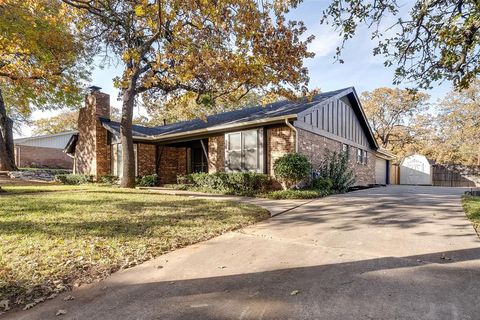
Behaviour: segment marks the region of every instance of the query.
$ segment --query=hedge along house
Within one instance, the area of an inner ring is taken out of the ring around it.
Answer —
[[[136,163],[136,175],[145,175],[157,173],[162,184],[176,183],[177,176],[197,172],[232,172],[241,171],[258,172],[273,175],[273,165],[276,159],[287,153],[296,152],[306,155],[315,168],[319,165],[327,151],[348,152],[350,164],[356,174],[356,185],[369,185],[381,180],[388,184],[388,170],[390,155],[380,151],[368,124],[354,87],[318,94],[312,100],[294,101],[282,101],[267,105],[254,107],[208,116],[206,121],[198,119],[153,127],[133,126],[133,135]],[[120,123],[110,120],[110,110],[109,95],[101,92],[94,86],[79,114],[79,132],[71,138],[64,150],[75,158],[74,171],[79,174],[91,174],[98,178],[104,175],[122,176],[122,147],[120,143]],[[385,170],[376,170],[377,159],[385,166]],[[376,177],[376,172],[381,172],[385,177]]]

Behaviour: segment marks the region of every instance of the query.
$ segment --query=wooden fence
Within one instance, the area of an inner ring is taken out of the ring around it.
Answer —
[[[436,164],[432,166],[432,183],[434,186],[457,187],[473,187],[480,186],[480,166],[472,166],[450,165],[444,165]]]

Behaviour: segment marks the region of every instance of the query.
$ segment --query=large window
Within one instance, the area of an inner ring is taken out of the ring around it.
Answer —
[[[367,155],[367,151],[361,149],[357,149],[357,162],[358,164],[362,164],[366,165],[367,164],[367,160],[368,156]]]
[[[263,156],[263,131],[260,129],[256,130],[250,130],[225,134],[225,144],[226,166],[226,171],[244,171],[263,172],[263,165],[264,161]]]
[[[111,147],[111,163],[112,175],[122,178],[123,176],[123,159],[122,154],[123,156],[123,150],[122,146],[119,142],[118,144],[112,144]],[[134,144],[134,148],[135,170],[135,175],[138,175],[137,154],[137,144]]]

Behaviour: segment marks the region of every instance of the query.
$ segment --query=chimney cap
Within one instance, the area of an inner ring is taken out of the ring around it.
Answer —
[[[97,86],[91,85],[93,86],[90,86],[87,88],[91,91],[89,92],[99,92],[102,88]]]

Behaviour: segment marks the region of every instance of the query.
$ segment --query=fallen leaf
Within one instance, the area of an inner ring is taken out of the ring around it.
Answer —
[[[291,296],[299,294],[299,290],[293,290],[290,294]]]
[[[6,300],[1,300],[0,303],[0,308],[3,308],[5,312],[6,311],[10,310],[9,304],[9,300],[5,299]]]
[[[55,298],[57,295],[58,294],[54,293],[52,294],[45,299],[49,300]]]
[[[37,304],[33,303],[28,303],[30,304],[26,304],[24,308],[21,310],[25,310],[24,311],[32,308]]]
[[[56,312],[56,316],[64,315],[68,312],[65,310],[61,309]]]
[[[220,266],[217,268],[224,269],[227,267],[225,266]]]
[[[62,300],[67,301],[74,300],[75,298],[71,295],[69,295],[63,298],[65,299]]]
[[[164,267],[160,265],[159,266],[158,264],[157,269],[162,269]]]

